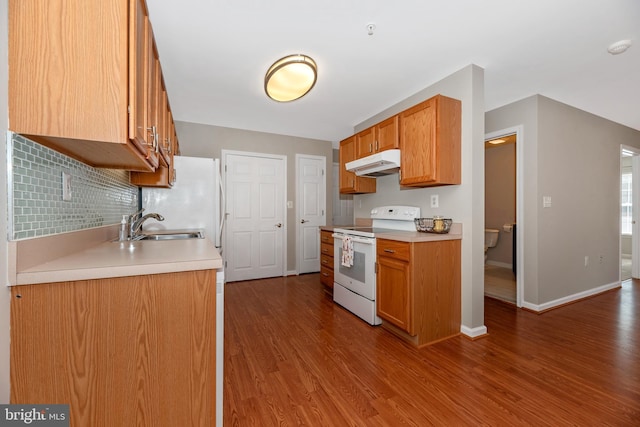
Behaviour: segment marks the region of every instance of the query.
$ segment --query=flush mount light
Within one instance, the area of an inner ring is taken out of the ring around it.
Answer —
[[[273,64],[268,70],[265,76],[264,87],[266,94],[272,99],[279,102],[289,102],[300,98],[305,95],[312,89],[316,82],[317,76],[317,65],[313,59],[305,55],[299,54],[293,54],[280,59]]]
[[[486,141],[490,144],[495,144],[493,145],[501,144],[507,141],[504,139],[493,139],[495,140]]]
[[[611,44],[608,48],[608,52],[613,55],[621,54],[622,53],[626,51],[631,45],[631,40],[621,40],[619,41]]]

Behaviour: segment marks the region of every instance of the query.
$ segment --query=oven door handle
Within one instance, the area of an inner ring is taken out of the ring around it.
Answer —
[[[350,236],[353,242],[355,243],[359,243],[369,245],[375,245],[375,238],[363,238],[355,236]],[[335,234],[335,233],[331,236],[335,239],[341,239],[346,235],[342,234]]]

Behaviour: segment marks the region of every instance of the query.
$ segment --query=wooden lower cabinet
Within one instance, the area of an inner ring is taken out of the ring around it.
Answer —
[[[419,347],[434,343],[459,334],[461,321],[461,281],[460,240],[449,240],[411,243],[382,239],[377,239],[377,315],[383,319],[383,326],[402,338]]]
[[[321,230],[321,241],[320,245],[321,253],[320,280],[322,284],[328,288],[333,288],[334,278],[334,253],[332,231]]]
[[[152,275],[19,286],[11,287],[11,404],[70,404],[70,426],[211,426],[215,425],[215,300],[216,294],[215,269]]]

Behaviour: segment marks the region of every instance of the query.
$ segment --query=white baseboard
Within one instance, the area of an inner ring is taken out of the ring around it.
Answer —
[[[592,296],[599,294],[606,291],[618,288],[621,286],[621,282],[617,281],[609,284],[604,285],[588,290],[564,297],[548,302],[541,304],[534,304],[523,301],[522,307],[537,312],[542,312],[562,305],[580,300]]]
[[[478,327],[472,328],[462,325],[461,328],[461,333],[471,338],[476,338],[487,334],[487,329],[485,325]]]
[[[490,265],[504,268],[511,269],[512,269],[512,264],[500,262],[498,261],[487,260],[485,264]]]
[[[291,276],[296,275],[298,274],[296,270],[291,270],[286,272],[285,271],[285,276]]]

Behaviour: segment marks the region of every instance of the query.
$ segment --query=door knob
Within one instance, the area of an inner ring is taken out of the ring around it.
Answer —
[[[310,221],[303,219],[302,219],[301,222],[303,224]]]
[[[276,227],[281,228],[282,227],[282,223],[278,223],[277,225],[276,223]]]

